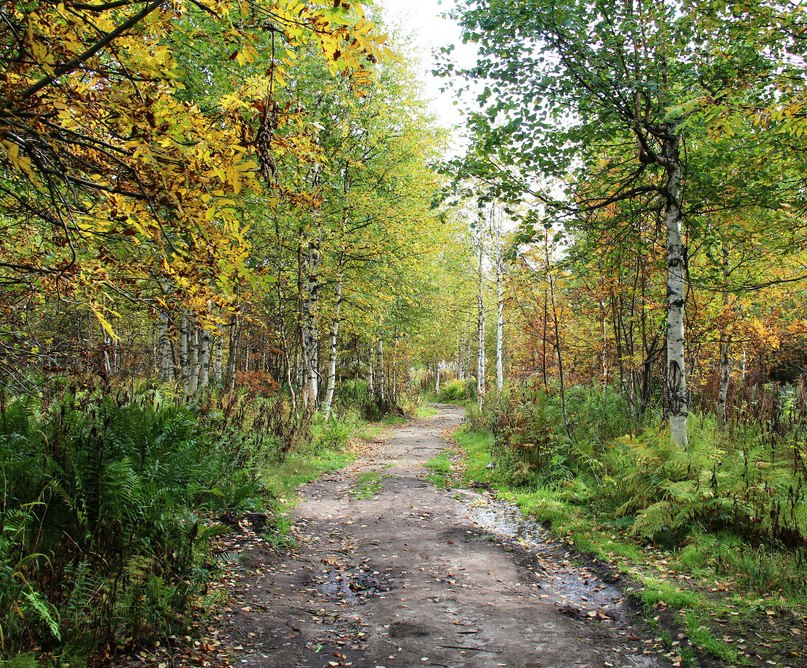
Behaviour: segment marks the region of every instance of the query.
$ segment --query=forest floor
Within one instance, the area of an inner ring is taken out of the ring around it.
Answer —
[[[482,666],[536,667],[669,666],[658,643],[641,624],[620,591],[618,577],[578,560],[558,545],[543,541],[538,527],[530,539],[511,531],[511,519],[491,496],[471,490],[441,490],[430,484],[424,463],[447,448],[445,435],[463,420],[463,408],[440,405],[437,415],[396,428],[388,439],[369,444],[350,466],[304,487],[293,513],[296,548],[289,551],[274,549],[249,528],[230,546],[237,556],[221,585],[232,598],[203,637],[189,644],[196,649],[162,661],[161,665],[177,665],[178,656],[185,656],[182,665],[217,665],[277,667]]]

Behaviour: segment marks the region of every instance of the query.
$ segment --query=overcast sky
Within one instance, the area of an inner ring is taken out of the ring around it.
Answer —
[[[461,122],[461,111],[452,103],[455,96],[440,92],[441,80],[431,74],[434,64],[434,50],[452,43],[457,44],[453,55],[463,66],[474,62],[473,49],[461,44],[459,27],[451,21],[440,16],[445,11],[453,5],[454,0],[445,0],[441,2],[434,0],[376,0],[382,8],[387,24],[397,32],[394,28],[399,28],[402,34],[410,36],[420,58],[419,74],[430,102],[430,107],[443,126],[450,127]]]

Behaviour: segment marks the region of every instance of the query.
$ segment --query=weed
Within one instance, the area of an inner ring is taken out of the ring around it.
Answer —
[[[381,492],[383,488],[382,480],[384,475],[377,471],[366,471],[361,473],[357,476],[353,487],[349,490],[348,494],[355,500],[369,499]]]

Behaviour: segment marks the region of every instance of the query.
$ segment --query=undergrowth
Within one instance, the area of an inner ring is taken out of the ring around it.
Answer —
[[[248,511],[266,514],[265,539],[277,548],[293,545],[288,514],[298,486],[346,464],[354,457],[347,446],[352,437],[377,435],[378,428],[369,428],[356,410],[344,407],[328,421],[318,415],[300,420],[282,396],[266,397],[242,394],[208,394],[193,404],[171,394],[170,390],[103,391],[65,385],[47,394],[58,399],[0,396],[0,661],[4,665],[34,665],[36,661],[81,665],[104,661],[118,653],[164,636],[185,631],[189,613],[218,569],[208,547],[212,538],[226,530],[217,518]]]
[[[641,585],[636,595],[652,621],[662,610],[672,611],[694,647],[730,665],[741,665],[749,656],[716,631],[714,619],[724,617],[738,628],[760,617],[772,623],[781,617],[783,629],[780,648],[798,644],[799,635],[789,635],[787,623],[799,627],[804,618],[807,593],[804,570],[807,511],[805,504],[805,415],[799,389],[774,427],[764,421],[735,423],[722,430],[710,415],[691,418],[690,441],[686,451],[672,448],[659,416],[650,416],[639,426],[618,394],[606,388],[572,388],[567,398],[568,424],[564,426],[558,394],[521,388],[487,399],[482,413],[470,407],[467,425],[454,434],[466,457],[462,474],[465,484],[487,485],[577,549],[617,565]],[[449,475],[439,458],[431,461],[443,480]]]

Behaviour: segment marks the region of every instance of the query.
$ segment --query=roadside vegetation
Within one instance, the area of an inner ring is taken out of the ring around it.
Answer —
[[[548,527],[559,541],[626,574],[631,597],[643,608],[645,617],[670,649],[678,647],[681,664],[696,666],[703,660],[716,660],[728,665],[757,665],[765,661],[794,666],[802,663],[807,605],[807,584],[804,578],[807,523],[804,500],[803,430],[805,426],[805,387],[796,386],[775,426],[759,420],[723,432],[709,414],[693,418],[687,451],[673,449],[658,415],[637,428],[619,394],[607,388],[573,388],[567,399],[572,431],[566,431],[561,414],[559,393],[526,387],[487,397],[481,412],[472,404],[467,423],[453,434],[457,447],[428,462],[432,481],[440,487],[462,485],[488,487],[500,498],[516,504],[527,517]]]

